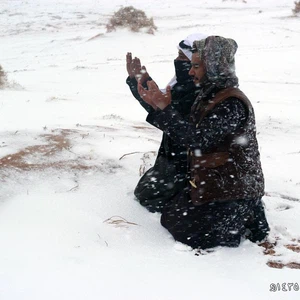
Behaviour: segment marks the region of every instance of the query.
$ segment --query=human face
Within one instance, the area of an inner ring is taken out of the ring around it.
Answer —
[[[178,53],[178,57],[174,60],[181,61],[190,61],[190,59],[181,51],[183,50],[179,50]]]
[[[192,54],[191,66],[192,66],[189,72],[189,74],[193,79],[195,86],[199,86],[206,72],[205,66],[203,61],[200,58],[198,53],[197,52]]]

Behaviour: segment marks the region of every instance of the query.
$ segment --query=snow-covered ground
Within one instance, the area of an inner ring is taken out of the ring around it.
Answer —
[[[121,300],[233,299],[300,299],[300,290],[270,292],[270,284],[300,283],[299,270],[287,268],[279,269],[267,267],[268,260],[300,263],[300,254],[284,247],[294,238],[299,240],[300,188],[300,119],[300,18],[291,17],[294,4],[292,0],[207,1],[155,0],[2,0],[0,4],[0,62],[8,76],[8,87],[0,92],[0,181],[0,300],[89,299]],[[239,248],[217,248],[214,252],[198,256],[186,246],[176,242],[159,223],[160,214],[151,214],[134,200],[133,191],[142,171],[153,163],[162,134],[145,122],[146,113],[133,98],[126,84],[125,56],[128,51],[139,57],[157,83],[163,88],[173,75],[173,61],[177,53],[176,44],[194,31],[234,38],[238,42],[237,69],[241,88],[252,101],[256,114],[259,141],[266,184],[266,212],[271,228],[270,240],[280,237],[275,256],[263,255],[263,248],[244,240]],[[158,30],[154,35],[130,32],[124,29],[107,34],[105,27],[110,15],[121,6],[133,5],[153,17]]]

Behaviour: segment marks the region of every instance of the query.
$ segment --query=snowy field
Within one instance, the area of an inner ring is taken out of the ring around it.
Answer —
[[[8,76],[8,86],[0,91],[0,243],[0,300],[99,300],[256,299],[300,299],[300,290],[282,291],[283,283],[300,284],[300,270],[286,267],[281,269],[268,267],[269,260],[284,263],[300,263],[300,253],[288,249],[286,245],[295,244],[300,237],[300,59],[300,18],[292,17],[293,0],[258,0],[236,1],[208,0],[165,0],[1,0],[0,5],[0,62]],[[126,76],[125,57],[128,50],[139,58],[162,89],[174,74],[173,61],[177,53],[176,44],[195,31],[234,38],[239,45],[236,61],[240,87],[252,101],[256,113],[258,137],[266,183],[266,214],[271,227],[270,241],[278,239],[274,255],[264,255],[264,248],[245,240],[239,248],[217,248],[213,252],[198,256],[186,246],[176,242],[160,224],[160,215],[150,213],[135,201],[133,191],[141,173],[153,163],[161,138],[161,133],[145,122],[146,113],[132,96],[125,82]],[[154,35],[130,32],[124,29],[107,34],[105,26],[109,17],[122,6],[133,5],[153,17],[158,30]],[[270,292],[271,283],[281,285],[281,291]]]

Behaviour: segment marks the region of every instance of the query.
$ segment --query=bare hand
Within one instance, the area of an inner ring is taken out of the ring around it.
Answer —
[[[152,106],[155,110],[159,108],[162,110],[168,106],[171,102],[171,87],[169,86],[167,87],[166,92],[165,94],[160,91],[157,85],[154,81],[149,81],[147,82],[148,90],[145,89],[139,81],[138,86],[138,90],[140,95],[145,102]]]
[[[141,66],[141,64],[140,59],[136,57],[133,59],[132,60],[132,55],[129,51],[126,56],[126,65],[128,74],[130,78],[136,78],[137,81],[141,81],[142,84],[147,81],[148,78],[150,77],[146,70],[145,66]]]

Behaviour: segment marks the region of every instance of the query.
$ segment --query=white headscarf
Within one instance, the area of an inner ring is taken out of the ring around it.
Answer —
[[[181,50],[191,61],[192,55],[192,51],[191,51],[193,44],[194,41],[199,40],[207,39],[208,35],[201,33],[195,33],[190,35],[189,35],[177,45],[178,50]],[[171,88],[177,83],[176,76],[175,74],[174,76],[167,85],[167,86],[171,86]]]
[[[197,40],[202,40],[207,38],[208,36],[208,35],[200,33],[196,33],[188,36],[182,41],[180,42],[178,46],[177,45],[178,50],[181,50],[191,61],[192,56],[192,52],[191,50],[193,46],[193,42]],[[184,47],[187,46],[187,48]]]

